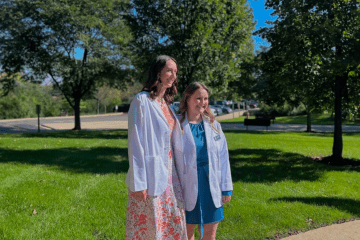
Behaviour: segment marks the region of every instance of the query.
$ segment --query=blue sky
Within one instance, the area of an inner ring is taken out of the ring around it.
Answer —
[[[265,10],[265,0],[248,0],[250,6],[253,10],[254,20],[258,22],[257,23],[254,30],[258,30],[261,27],[263,27],[270,26],[265,23],[266,20],[274,20],[277,18],[269,15],[274,11],[270,10]],[[253,37],[255,41],[255,49],[257,49],[260,45],[264,45],[269,46],[269,44],[263,39],[259,37],[255,36],[253,36]]]

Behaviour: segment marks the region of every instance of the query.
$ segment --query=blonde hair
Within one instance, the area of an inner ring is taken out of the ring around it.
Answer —
[[[188,110],[188,101],[193,94],[199,89],[203,89],[207,91],[208,94],[210,94],[208,89],[203,83],[199,82],[193,82],[188,85],[183,94],[182,98],[180,102],[179,109],[181,116],[180,125],[185,119],[185,115]],[[215,118],[208,104],[206,108],[205,107],[204,115],[210,123],[212,127],[216,132],[220,133],[220,131],[219,130],[215,128],[214,124]]]

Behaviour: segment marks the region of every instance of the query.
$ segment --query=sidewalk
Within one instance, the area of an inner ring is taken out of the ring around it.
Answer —
[[[339,224],[334,224],[329,226],[323,227],[288,237],[282,238],[282,240],[360,240],[360,220],[354,220],[356,221],[351,221]]]
[[[84,130],[107,130],[124,129],[128,129],[128,122],[126,121],[101,121],[97,122],[82,122],[81,125],[81,129]],[[70,130],[74,127],[74,123],[50,123],[41,125],[44,128],[51,130]]]

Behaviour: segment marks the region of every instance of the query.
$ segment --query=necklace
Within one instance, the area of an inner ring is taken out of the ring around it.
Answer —
[[[164,99],[165,98],[159,98],[158,96],[158,100],[162,106],[163,105],[166,103]]]

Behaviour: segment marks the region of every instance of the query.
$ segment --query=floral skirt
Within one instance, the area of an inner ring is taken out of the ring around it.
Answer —
[[[128,203],[127,207],[126,240],[174,240],[187,240],[184,204],[180,182],[178,176],[172,156],[169,160],[169,172],[168,183],[165,191],[161,195],[155,196],[147,195],[146,201],[138,201],[132,196],[135,194],[129,191]]]

